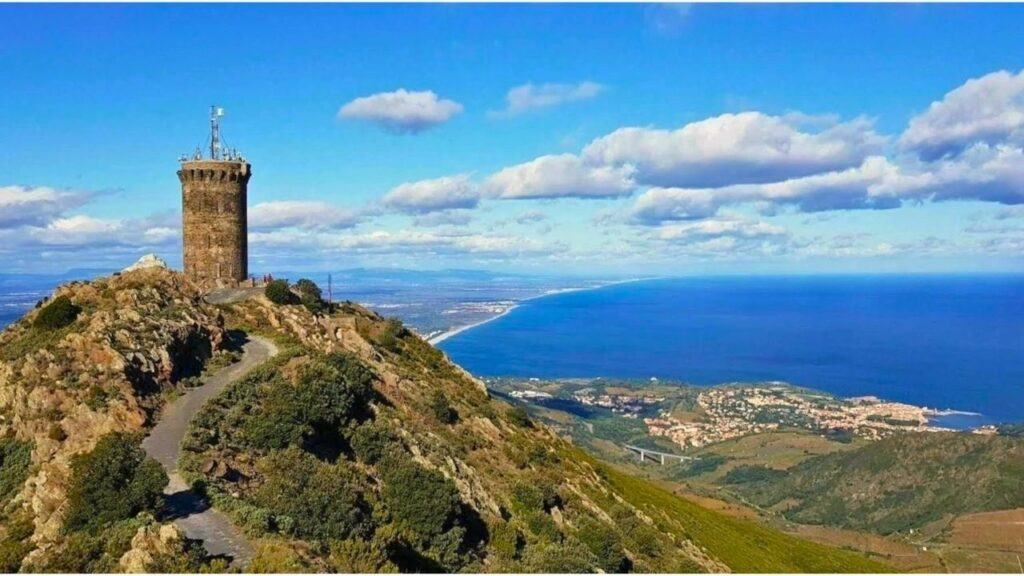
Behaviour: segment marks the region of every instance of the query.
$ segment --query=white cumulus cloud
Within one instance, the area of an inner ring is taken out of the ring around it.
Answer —
[[[48,187],[0,186],[0,229],[28,225],[44,225],[62,214],[67,210],[78,207],[88,202],[90,195],[81,192],[63,191]]]
[[[395,91],[375,94],[355,99],[345,104],[338,112],[339,117],[346,120],[360,120],[373,123],[391,132],[398,133],[417,133],[446,122],[463,111],[463,106],[454,100],[441,99],[432,91],[410,91],[400,89]]]
[[[633,177],[634,169],[629,166],[607,166],[587,164],[573,154],[542,156],[531,161],[503,169],[489,177],[483,185],[487,194],[506,199],[574,197],[579,198],[597,198],[630,195],[636,186]]]
[[[424,213],[443,210],[473,208],[480,202],[480,192],[476,184],[472,182],[468,174],[457,175],[406,183],[397,186],[389,191],[381,201],[387,208],[407,213]]]
[[[944,156],[959,154],[973,145],[981,143],[992,146],[1011,141],[1019,146],[1024,145],[1024,70],[1016,74],[1004,70],[991,73],[968,81],[945,95],[943,99],[932,103],[925,112],[912,118],[900,141],[901,147],[916,152],[923,160],[935,160]]]
[[[635,200],[632,210],[633,218],[643,223],[654,224],[666,221],[699,219],[714,216],[722,206],[746,203],[760,203],[770,206],[792,206],[805,212],[866,208],[894,208],[899,206],[903,198],[918,195],[924,183],[921,179],[903,173],[884,157],[876,156],[867,159],[859,166],[844,170],[765,184],[744,184],[714,188],[651,188]]]
[[[836,124],[815,132],[803,131],[796,116],[775,117],[758,112],[744,112],[737,114],[726,114],[691,123],[674,130],[633,127],[619,129],[592,142],[583,152],[583,159],[592,164],[635,167],[637,181],[642,184],[666,187],[700,188],[749,183],[775,182],[859,166],[867,156],[879,152],[887,140],[875,132],[871,122],[863,118]]]

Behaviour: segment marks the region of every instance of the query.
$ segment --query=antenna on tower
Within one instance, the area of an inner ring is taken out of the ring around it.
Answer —
[[[220,137],[219,118],[224,115],[224,109],[216,106],[211,106],[211,113],[210,117],[211,127],[210,156],[211,160],[219,160],[220,156],[221,146]]]

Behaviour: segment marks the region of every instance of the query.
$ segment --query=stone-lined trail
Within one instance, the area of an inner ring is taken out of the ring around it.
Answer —
[[[178,472],[178,463],[181,453],[181,443],[191,420],[209,399],[219,394],[226,386],[242,377],[250,370],[278,353],[276,346],[266,339],[250,335],[243,347],[243,355],[240,361],[203,379],[201,386],[191,389],[165,407],[159,421],[142,444],[146,453],[160,463],[168,474],[170,481],[165,491],[167,506],[175,522],[188,538],[202,540],[207,551],[212,554],[230,556],[235,565],[246,565],[252,556],[252,548],[242,532],[223,514],[215,510],[188,486]]]

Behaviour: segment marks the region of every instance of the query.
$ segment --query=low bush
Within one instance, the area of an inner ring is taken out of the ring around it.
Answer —
[[[357,475],[344,464],[331,465],[320,461],[310,454],[295,447],[273,453],[259,462],[258,467],[265,480],[255,492],[255,501],[279,517],[284,516],[291,520],[291,529],[297,536],[313,539],[343,539],[351,537],[363,537],[373,532],[370,519],[371,507],[365,497],[365,488]]]
[[[281,305],[299,304],[299,297],[294,294],[289,287],[287,280],[273,280],[267,284],[264,290],[265,296],[273,303]]]
[[[622,544],[617,532],[611,527],[603,522],[588,518],[581,522],[579,527],[578,538],[590,551],[597,558],[599,567],[606,573],[622,573],[630,570],[632,563],[623,550]]]
[[[333,542],[330,546],[330,554],[327,560],[332,569],[339,573],[362,574],[397,573],[399,568],[390,560],[386,542],[381,542],[377,537],[369,541],[351,539]]]
[[[103,436],[92,451],[74,456],[71,461],[71,471],[67,492],[68,511],[65,517],[65,530],[70,531],[94,531],[117,521],[131,518],[143,511],[156,511],[162,506],[162,493],[169,481],[167,475],[156,461],[147,457],[139,445],[138,439],[126,433],[114,433]]]
[[[726,484],[741,484],[765,481],[785,475],[785,471],[774,469],[761,465],[738,466],[723,476],[722,482]]]
[[[299,293],[300,302],[311,312],[315,314],[319,314],[327,310],[328,306],[322,297],[322,291],[314,282],[308,279],[300,279],[294,286]]]
[[[533,425],[528,413],[524,407],[520,406],[514,406],[508,413],[508,417],[509,421],[518,426],[526,428],[532,427]]]
[[[440,391],[436,391],[432,397],[430,405],[431,411],[436,419],[441,423],[450,425],[458,421],[458,413],[451,405],[447,397]]]
[[[397,441],[387,428],[371,421],[361,424],[353,429],[349,439],[350,444],[357,458],[364,463],[372,465],[376,464],[398,449]]]
[[[315,282],[304,278],[299,280],[295,284],[295,288],[301,295],[309,295],[319,300],[322,298],[322,291]]]
[[[0,442],[0,507],[6,505],[9,501],[21,488],[28,476],[31,463],[32,444],[30,442],[20,441],[13,438],[2,438]]]
[[[33,545],[28,539],[34,532],[35,527],[30,514],[23,508],[7,519],[6,525],[7,531],[5,538],[0,543],[0,572],[7,574],[18,572],[24,557],[33,549]]]
[[[449,528],[458,517],[461,504],[458,491],[452,481],[437,472],[410,461],[395,459],[389,459],[380,466],[385,485],[381,493],[385,504],[398,523],[427,538],[436,537]]]
[[[33,322],[34,327],[53,330],[62,328],[69,325],[75,321],[82,310],[67,297],[62,295],[56,298],[41,308]]]
[[[387,350],[396,351],[400,349],[400,345],[401,339],[407,334],[407,330],[399,318],[387,318],[383,325],[381,333],[378,339],[378,343]]]
[[[271,450],[307,442],[329,442],[335,449],[340,441],[340,430],[352,422],[362,419],[366,412],[372,389],[373,374],[356,358],[348,354],[335,353],[315,357],[301,368],[294,384],[281,377],[272,378],[258,409],[243,425],[244,434],[254,447]]]

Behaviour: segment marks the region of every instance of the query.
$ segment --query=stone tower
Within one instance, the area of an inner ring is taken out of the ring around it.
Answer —
[[[248,278],[247,220],[247,185],[251,175],[251,165],[235,150],[222,151],[219,132],[219,118],[223,113],[222,109],[214,107],[211,111],[211,133],[209,158],[205,158],[199,149],[190,157],[182,157],[180,168],[177,173],[182,186],[183,250],[184,272],[189,279],[206,286],[233,286]]]

